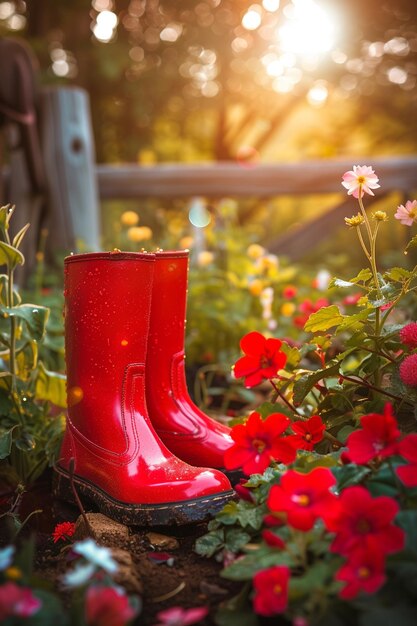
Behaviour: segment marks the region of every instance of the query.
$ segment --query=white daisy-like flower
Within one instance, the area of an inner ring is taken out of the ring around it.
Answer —
[[[85,564],[80,564],[76,565],[74,569],[68,572],[62,577],[62,581],[65,586],[72,587],[79,587],[84,585],[89,582],[96,570],[95,564],[91,563],[87,563]]]
[[[118,570],[118,566],[116,562],[112,557],[112,554],[110,549],[103,546],[99,546],[94,540],[90,538],[80,542],[76,542],[72,548],[75,553],[83,556],[86,560],[100,568],[104,569],[107,573],[112,574]]]

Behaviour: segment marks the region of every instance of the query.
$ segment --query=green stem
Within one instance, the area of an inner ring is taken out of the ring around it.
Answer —
[[[382,297],[378,277],[375,254],[376,247],[376,243],[377,227],[373,234],[362,200],[362,187],[360,186],[358,198],[359,205],[363,216],[368,236],[370,249],[370,254],[368,257],[370,263],[374,281],[377,292],[378,293],[378,297]]]
[[[11,383],[11,387],[12,395],[14,395],[16,391],[16,320],[14,316],[10,314],[10,348],[9,353],[10,361],[10,371],[12,379]],[[14,283],[13,278],[13,269],[8,266],[8,283],[7,304],[10,309],[13,308],[14,303],[13,292]]]
[[[356,227],[357,234],[362,248],[369,262],[371,261],[371,256],[369,252],[363,239],[363,237],[360,229],[360,225]]]

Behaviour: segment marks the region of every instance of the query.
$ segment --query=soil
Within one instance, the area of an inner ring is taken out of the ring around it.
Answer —
[[[219,574],[223,566],[214,559],[202,558],[195,553],[194,546],[196,539],[207,531],[207,524],[200,524],[177,527],[145,528],[127,527],[114,523],[100,514],[94,513],[89,518],[98,543],[112,548],[115,558],[119,563],[121,574],[118,580],[129,592],[140,596],[143,604],[138,621],[142,626],[152,626],[158,622],[156,615],[159,611],[175,606],[186,608],[205,606],[209,607],[209,614],[200,624],[206,626],[215,626],[213,617],[219,604],[237,593],[241,585],[222,579]],[[85,525],[78,509],[60,501],[51,499],[51,477],[47,474],[25,494],[18,513],[22,521],[33,510],[42,509],[42,512],[33,516],[25,529],[24,534],[34,533],[36,537],[35,575],[49,582],[55,590],[61,593],[60,578],[69,566],[68,560],[69,550],[65,542],[53,543],[52,534],[56,524],[66,521],[77,522],[75,539],[80,539],[87,535]]]

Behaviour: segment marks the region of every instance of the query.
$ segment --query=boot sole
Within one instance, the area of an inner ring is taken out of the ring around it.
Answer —
[[[223,508],[226,503],[236,496],[233,490],[228,491],[193,499],[160,504],[130,504],[114,499],[94,484],[77,476],[73,476],[72,479],[77,491],[78,495],[84,498],[97,507],[99,511],[108,517],[129,526],[153,526],[182,525],[207,521]],[[77,505],[71,485],[70,475],[61,468],[55,467],[52,493],[55,498]]]

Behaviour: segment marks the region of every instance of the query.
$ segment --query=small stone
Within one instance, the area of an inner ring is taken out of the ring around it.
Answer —
[[[129,531],[128,527],[107,517],[100,513],[86,513],[86,517],[91,528],[92,538],[102,545],[111,547],[123,544],[129,539]],[[74,536],[74,540],[80,540],[90,536],[90,531],[86,526],[83,516],[77,518]]]
[[[119,548],[112,548],[111,552],[113,557],[120,567],[114,577],[115,582],[125,588],[130,592],[141,595],[143,591],[143,586],[138,569],[133,561],[131,554],[126,550]]]
[[[157,533],[153,532],[146,533],[146,536],[149,541],[150,545],[155,548],[160,548],[166,550],[175,550],[179,548],[179,543],[176,538]]]

